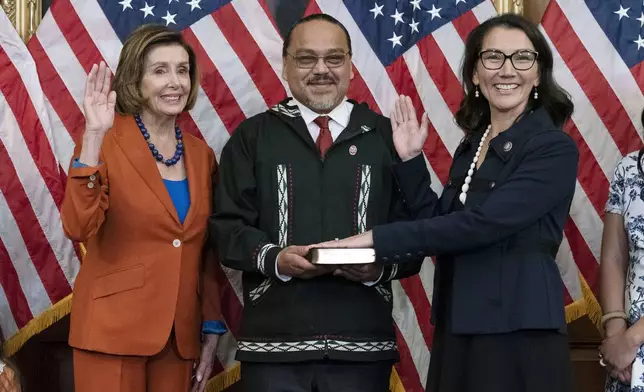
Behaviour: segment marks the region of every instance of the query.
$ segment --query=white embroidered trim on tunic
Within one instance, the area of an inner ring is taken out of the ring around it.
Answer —
[[[367,221],[367,215],[370,192],[371,182],[371,165],[362,165],[361,170],[360,183],[360,187],[358,205],[358,214],[357,219],[358,233],[362,233],[366,231]]]
[[[338,340],[327,340],[321,339],[319,340],[313,340],[281,342],[255,342],[242,340],[238,341],[238,350],[248,352],[273,353],[305,352],[308,351],[323,351],[327,350],[332,351],[355,352],[373,352],[392,351],[397,350],[397,345],[395,341],[357,342]]]

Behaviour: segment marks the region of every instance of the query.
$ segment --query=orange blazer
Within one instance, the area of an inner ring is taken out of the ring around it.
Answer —
[[[69,239],[85,242],[87,252],[75,282],[69,343],[76,348],[118,355],[134,355],[149,356],[160,352],[167,342],[174,324],[179,354],[186,359],[197,358],[200,352],[201,324],[203,320],[221,320],[218,290],[212,271],[214,252],[207,252],[212,258],[203,254],[207,233],[207,220],[211,212],[213,179],[216,173],[215,154],[202,140],[184,133],[184,159],[189,185],[190,207],[182,226],[150,151],[133,117],[116,115],[113,126],[104,137],[98,166],[75,168],[70,165],[61,215],[64,230]],[[80,155],[81,142],[76,147],[72,161]]]

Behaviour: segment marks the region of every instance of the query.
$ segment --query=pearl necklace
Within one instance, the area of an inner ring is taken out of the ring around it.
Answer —
[[[478,162],[483,145],[491,129],[491,123],[487,128],[482,137],[477,150],[474,157],[469,169],[463,185],[462,184],[461,192],[459,196],[459,200],[460,200],[462,204],[465,204],[470,183],[475,170],[476,170],[476,163]]]

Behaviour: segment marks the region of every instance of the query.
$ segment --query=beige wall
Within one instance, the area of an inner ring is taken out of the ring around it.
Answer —
[[[524,15],[534,23],[539,23],[548,2],[548,0],[524,0],[523,3],[524,11]]]

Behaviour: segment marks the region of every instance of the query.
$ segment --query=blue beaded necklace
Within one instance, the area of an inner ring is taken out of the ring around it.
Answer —
[[[164,157],[159,153],[154,144],[149,141],[150,135],[143,123],[141,119],[139,114],[136,114],[135,117],[136,122],[143,136],[146,141],[151,152],[155,159],[159,162],[163,162],[167,167],[172,166],[179,162],[184,152],[184,146],[182,140],[182,133],[178,125],[175,125],[175,137],[177,142],[176,146],[176,150],[172,158],[164,160]]]

